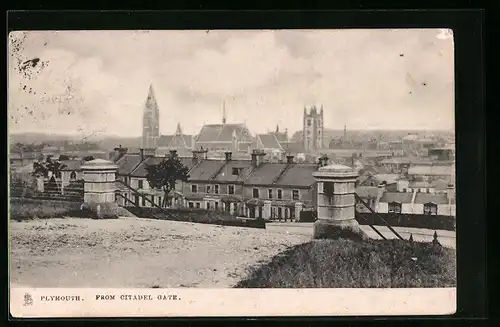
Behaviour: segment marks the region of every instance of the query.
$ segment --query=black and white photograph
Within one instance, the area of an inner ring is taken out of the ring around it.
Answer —
[[[353,29],[285,30],[111,30],[17,31],[9,33],[8,48],[9,271],[12,313],[14,300],[21,315],[44,316],[43,310],[74,316],[105,315],[115,309],[119,317],[135,307],[141,314],[185,315],[191,305],[199,305],[205,313],[210,311],[210,301],[190,294],[236,294],[224,303],[230,308],[264,295],[270,303],[261,312],[293,315],[303,305],[334,292],[404,291],[407,297],[425,299],[415,313],[453,313],[456,300],[456,219],[454,39],[452,29]],[[370,307],[368,297],[349,292],[344,301]],[[290,289],[318,294],[299,300],[285,291]],[[446,295],[417,295],[436,290]],[[338,311],[348,306],[338,302]],[[220,306],[213,311],[223,316]]]

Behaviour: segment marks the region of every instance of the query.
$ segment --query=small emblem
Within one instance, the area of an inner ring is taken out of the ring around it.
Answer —
[[[33,299],[31,295],[29,293],[25,293],[24,298],[24,306],[29,306],[33,304]]]

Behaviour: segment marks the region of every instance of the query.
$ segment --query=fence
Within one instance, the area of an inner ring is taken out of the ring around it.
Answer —
[[[441,230],[456,231],[456,220],[454,217],[441,215],[431,215],[409,214],[378,213],[376,214],[363,212],[361,213],[356,212],[356,219],[360,225],[383,225],[377,215],[383,218],[389,224],[394,227],[422,228],[423,229]]]
[[[47,200],[57,200],[68,201],[83,202],[84,196],[84,184],[83,180],[70,181],[68,185],[62,187],[61,181],[56,180],[44,181],[43,186],[43,191],[39,190],[36,183],[36,180],[12,180],[10,184],[10,196],[12,197]]]

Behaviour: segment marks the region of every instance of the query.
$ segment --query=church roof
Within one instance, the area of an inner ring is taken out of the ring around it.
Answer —
[[[258,134],[257,137],[259,141],[259,142],[258,146],[262,146],[265,149],[281,149],[281,145],[279,143],[277,138],[272,134]]]
[[[246,124],[211,124],[203,126],[198,136],[196,141],[201,143],[206,142],[232,142],[233,133],[235,132],[239,137],[245,140],[250,137],[250,133],[245,125]]]

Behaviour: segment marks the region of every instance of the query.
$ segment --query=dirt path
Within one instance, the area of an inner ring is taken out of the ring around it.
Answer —
[[[39,287],[159,287],[231,287],[246,274],[246,268],[266,260],[290,246],[310,241],[311,236],[275,231],[206,225],[189,223],[132,218],[121,218],[117,220],[98,220],[69,218],[10,223],[11,257],[11,284],[16,285]]]

